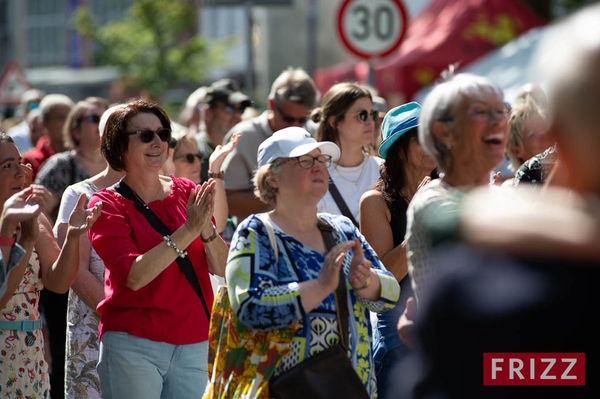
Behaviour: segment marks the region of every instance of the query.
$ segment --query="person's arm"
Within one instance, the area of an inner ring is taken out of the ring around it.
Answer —
[[[71,214],[63,247],[61,250],[52,233],[50,225],[47,219],[41,214],[39,223],[40,235],[35,246],[40,259],[42,281],[45,287],[53,292],[62,293],[66,293],[75,280],[77,274],[79,263],[79,238],[83,234],[91,227],[100,214],[101,208],[101,204],[97,204],[88,210],[84,209],[86,197],[83,193],[80,197],[76,207]]]
[[[183,252],[199,235],[206,240],[212,237],[213,231],[211,218],[213,213],[214,189],[214,179],[194,188],[190,194],[186,211],[186,222],[170,236],[171,241]],[[153,248],[135,259],[132,264],[127,277],[126,285],[133,290],[138,290],[146,286],[175,261],[178,254],[176,250],[161,242]],[[227,244],[218,237],[204,246],[209,270],[212,274],[223,275],[227,256]]]
[[[371,190],[364,194],[361,198],[359,206],[359,218],[360,230],[388,271],[394,275],[397,281],[401,280],[408,274],[408,266],[406,254],[406,241],[395,247],[390,221],[391,216],[385,200],[379,191]]]
[[[218,178],[215,178],[215,196],[214,215],[217,229],[220,233],[226,228],[229,211],[227,199],[222,176]],[[209,158],[209,171],[218,176],[222,170],[222,164],[225,158],[237,145],[241,136],[241,133],[235,133],[232,136],[230,141],[225,146],[217,145],[217,146]]]
[[[15,194],[5,201],[2,211],[0,233],[4,237],[13,237],[19,223],[21,224],[19,243],[23,250],[20,252],[21,260],[12,259],[12,254],[15,249],[16,245],[6,246],[2,244],[2,249],[3,257],[8,260],[8,265],[18,262],[8,273],[3,293],[0,298],[0,309],[2,309],[10,299],[21,282],[25,271],[32,253],[34,244],[38,238],[37,220],[40,214],[44,204],[48,197],[48,191],[40,186],[32,185]]]

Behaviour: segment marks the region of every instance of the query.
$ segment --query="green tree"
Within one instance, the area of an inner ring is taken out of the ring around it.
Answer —
[[[93,57],[97,64],[115,66],[120,69],[131,90],[146,90],[152,97],[157,99],[169,89],[180,88],[188,84],[197,84],[205,77],[208,67],[225,63],[223,53],[226,47],[231,44],[232,38],[208,44],[206,39],[196,33],[197,29],[196,23],[197,15],[193,0],[134,0],[123,20],[109,22],[101,26],[97,24],[90,9],[84,6],[78,7],[73,20],[75,29],[83,36],[92,40],[98,45]]]

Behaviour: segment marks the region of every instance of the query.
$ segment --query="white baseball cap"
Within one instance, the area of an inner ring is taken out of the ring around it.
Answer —
[[[258,148],[257,157],[259,167],[269,164],[279,158],[290,158],[302,156],[307,154],[315,149],[320,148],[321,154],[330,155],[333,162],[337,161],[340,156],[340,149],[335,143],[327,141],[317,142],[308,131],[299,127],[288,127],[275,132],[272,136],[262,142]]]

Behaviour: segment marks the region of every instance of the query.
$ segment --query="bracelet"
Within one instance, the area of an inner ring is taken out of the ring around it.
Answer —
[[[217,229],[216,228],[213,223],[212,228],[213,226],[213,234],[208,238],[207,239],[203,238],[201,234],[200,235],[201,240],[205,243],[209,243],[216,239],[218,235]]]
[[[217,173],[210,171],[208,172],[208,176],[209,178],[218,179],[223,179],[224,175],[224,171],[217,172]]]
[[[166,242],[167,246],[168,246],[174,249],[179,257],[184,258],[186,255],[187,257],[187,251],[183,251],[180,249],[179,248],[176,243],[172,241],[169,235],[165,235],[167,236],[163,236],[163,238]]]
[[[368,276],[366,281],[364,285],[358,288],[354,288],[354,291],[359,291],[365,289],[369,287],[371,283],[371,276]]]
[[[15,244],[16,240],[16,232],[11,239],[0,235],[0,245],[3,246],[7,246],[11,247]]]

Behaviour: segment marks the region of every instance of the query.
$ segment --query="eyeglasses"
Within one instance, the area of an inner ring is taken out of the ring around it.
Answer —
[[[503,102],[501,106],[490,108],[479,103],[473,106],[469,111],[472,120],[478,122],[483,123],[487,123],[491,122],[495,120],[503,121],[507,121],[512,111],[511,105],[507,102]],[[439,120],[445,122],[450,122],[454,120],[455,116],[448,116]]]
[[[235,107],[231,105],[224,105],[223,109],[226,113],[231,114],[235,113],[236,112],[240,114],[242,114],[245,112],[246,106],[244,105],[240,105],[239,107]]]
[[[200,162],[202,162],[203,158],[200,154],[187,153],[182,155],[174,157],[173,156],[173,161],[181,159],[184,159],[185,162],[192,164],[195,162],[195,161],[197,157]]]
[[[126,132],[129,136],[137,134],[139,138],[142,143],[150,143],[154,138],[155,133],[163,143],[171,140],[171,129],[167,128],[160,128],[155,131],[148,129],[143,129],[138,131],[132,132]]]
[[[296,159],[301,168],[305,169],[309,169],[313,167],[316,161],[322,164],[326,167],[330,167],[333,158],[329,155],[322,154],[315,157],[308,155],[303,155],[303,156],[286,159],[279,162],[279,166],[280,165]]]
[[[500,106],[490,108],[479,104],[475,105],[471,110],[471,118],[475,121],[483,123],[488,123],[497,120],[502,121],[508,119],[511,111],[510,104],[504,103]]]
[[[370,111],[365,110],[361,110],[357,112],[358,120],[364,123],[368,121],[369,115],[370,115],[373,122],[377,122],[379,119],[379,115],[378,111],[374,110]]]
[[[95,115],[91,114],[93,115],[85,115],[83,119],[93,124],[99,124],[101,118],[99,115]]]
[[[305,125],[308,120],[308,117],[300,117],[298,118],[285,114],[280,107],[276,107],[277,110],[280,114],[283,121],[288,124],[294,124]]]

